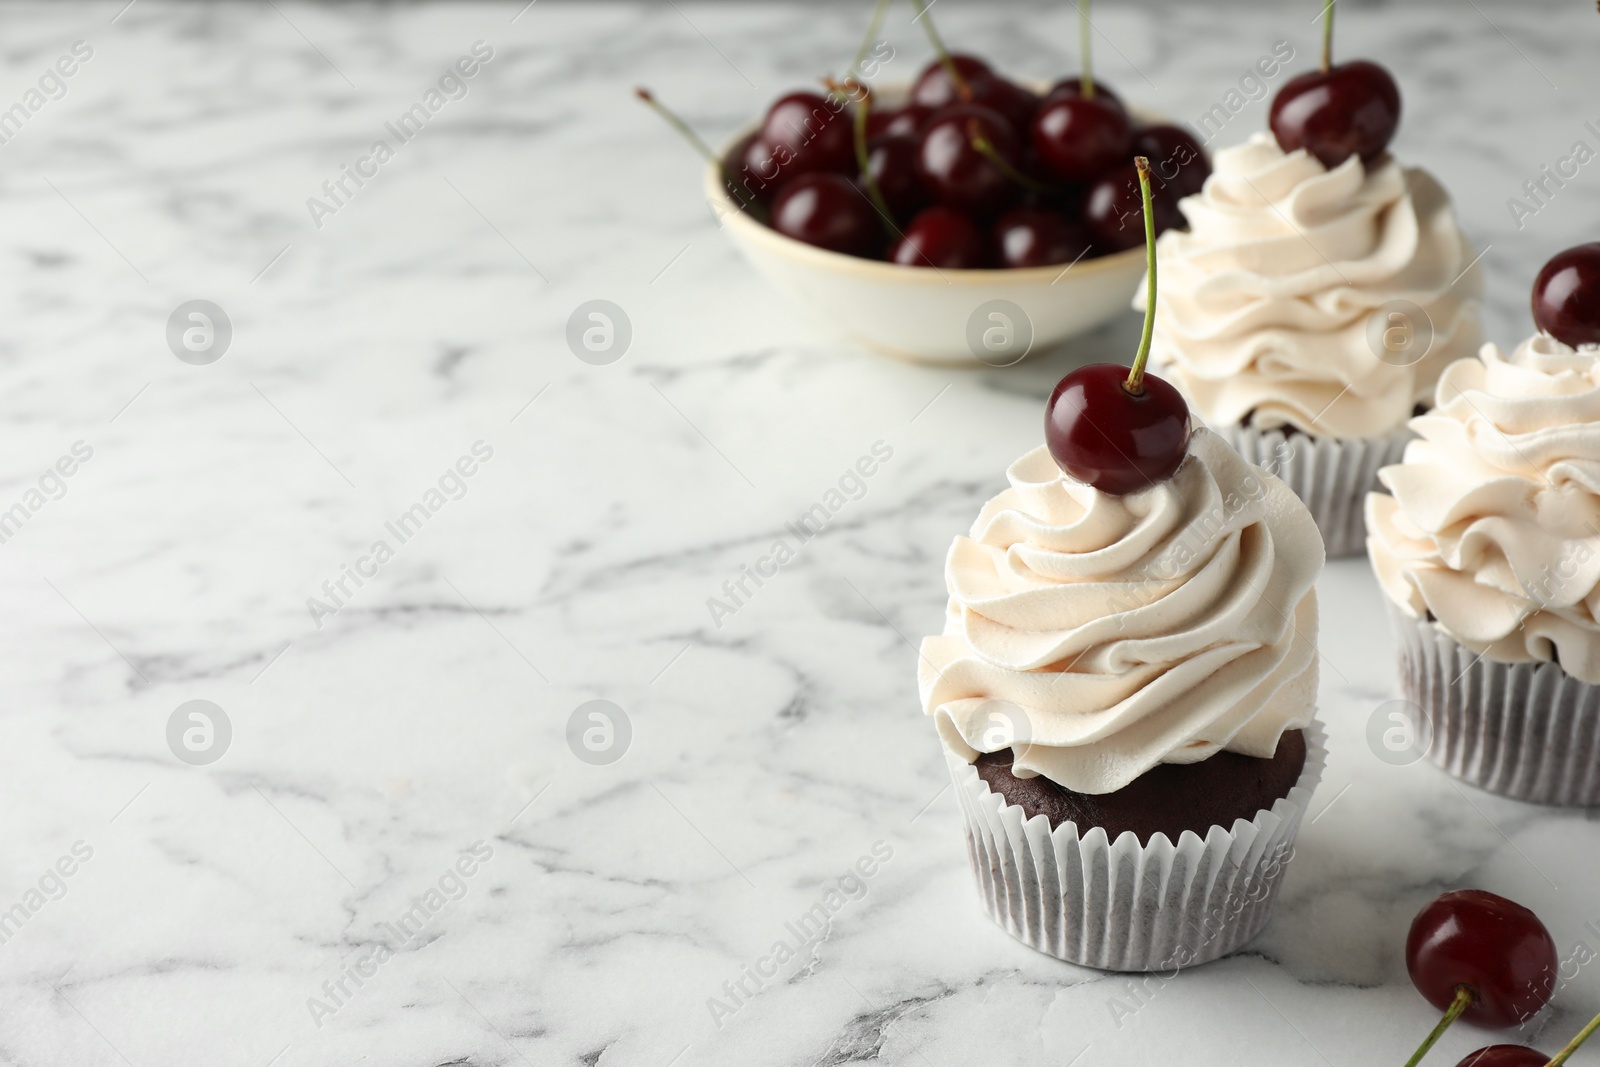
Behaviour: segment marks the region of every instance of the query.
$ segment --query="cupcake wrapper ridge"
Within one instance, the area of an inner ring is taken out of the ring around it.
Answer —
[[[1070,822],[1051,828],[1045,815],[1026,819],[1023,810],[989,789],[974,766],[946,751],[966,825],[969,857],[984,906],[992,918],[1018,940],[1061,960],[1103,970],[1131,972],[1174,971],[1225,956],[1257,936],[1270,917],[1304,812],[1326,766],[1326,735],[1318,722],[1305,727],[1306,759],[1300,778],[1288,794],[1250,820],[1238,819],[1230,829],[1213,825],[1204,838],[1186,830],[1175,844],[1161,833],[1142,846],[1134,833],[1124,832],[1113,843],[1099,826],[1082,833]]]

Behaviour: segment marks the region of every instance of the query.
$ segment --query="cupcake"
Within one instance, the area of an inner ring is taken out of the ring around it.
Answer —
[[[956,538],[946,560],[948,610],[943,632],[922,642],[919,669],[920,700],[937,727],[965,819],[969,854],[985,908],[1015,938],[1066,961],[1115,971],[1174,970],[1219,957],[1249,941],[1267,922],[1301,819],[1325,760],[1323,734],[1313,718],[1317,678],[1315,581],[1324,560],[1312,516],[1282,482],[1247,463],[1218,435],[1192,425],[1177,390],[1144,370],[1145,346],[1130,371],[1110,364],[1081,368],[1061,379],[1046,410],[1046,444],[1019,458],[1007,471],[1010,487],[983,506],[969,536]]]
[[[1425,731],[1428,757],[1456,778],[1498,794],[1547,804],[1600,804],[1600,418],[1600,245],[1587,245],[1556,257],[1535,288],[1535,317],[1542,329],[1508,354],[1492,344],[1443,372],[1433,412],[1411,421],[1418,438],[1406,447],[1403,461],[1378,475],[1387,492],[1368,498],[1369,552],[1400,637],[1401,684]]]
[[[1273,105],[1272,132],[1216,153],[1214,171],[1201,191],[1179,202],[1190,229],[1168,231],[1157,244],[1163,283],[1151,364],[1182,391],[1199,417],[1250,460],[1281,476],[1311,509],[1331,557],[1359,554],[1364,544],[1363,501],[1380,466],[1397,462],[1410,435],[1405,423],[1431,395],[1445,365],[1474,353],[1479,343],[1478,308],[1482,281],[1444,189],[1421,169],[1402,167],[1385,149],[1399,118],[1399,92],[1381,67],[1360,61],[1333,70],[1360,68],[1391,125],[1365,138],[1338,138],[1308,122],[1304,113],[1332,97],[1309,91],[1330,75],[1313,71],[1286,84]]]

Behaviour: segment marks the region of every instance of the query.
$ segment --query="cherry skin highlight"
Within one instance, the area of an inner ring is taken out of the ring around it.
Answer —
[[[851,255],[870,256],[881,250],[883,237],[882,226],[866,195],[847,178],[836,174],[805,174],[793,179],[780,190],[772,204],[771,226],[780,233],[818,247]]]
[[[855,162],[851,116],[838,99],[831,100],[813,92],[794,92],[780,98],[770,108],[759,131],[759,139],[770,148],[781,173],[780,184],[804,173],[831,172],[841,173],[853,170]]]
[[[1141,393],[1133,394],[1127,388],[1128,368],[1113,364],[1094,364],[1069,372],[1056,386],[1046,407],[1045,438],[1052,457],[1066,474],[1111,495],[1123,495],[1145,489],[1172,476],[1186,457],[1191,431],[1188,407],[1174,386],[1151,374],[1143,374]]]
[[[1532,307],[1536,326],[1559,341],[1572,347],[1600,344],[1600,241],[1576,246],[1557,254],[1542,269],[1533,287]]]
[[[975,133],[986,141],[1000,157],[1015,168],[1022,160],[1017,141],[1005,119],[989,108],[973,104],[960,104],[945,108],[931,117],[924,129],[919,146],[918,171],[925,188],[934,199],[950,207],[980,215],[993,215],[1017,200],[1021,188],[1004,171],[983,154],[973,142]]]
[[[1480,1026],[1504,1029],[1529,1019],[1545,1006],[1553,992],[1558,966],[1556,947],[1547,929],[1532,911],[1505,898],[1479,889],[1447,892],[1422,909],[1411,924],[1406,946],[1406,964],[1414,985],[1429,1002],[1442,1011],[1448,1009],[1462,986],[1471,990],[1472,998],[1461,1017]]]
[[[1279,146],[1287,153],[1303,148],[1332,170],[1355,154],[1366,164],[1383,154],[1398,128],[1401,114],[1401,101],[1398,87],[1386,68],[1364,59],[1334,66],[1329,71],[1308,71],[1288,81],[1275,95],[1268,120]]]
[[[1039,160],[1058,177],[1070,181],[1088,181],[1127,159],[1132,145],[1132,132],[1126,113],[1117,105],[1094,98],[1060,95],[1042,104],[1034,115],[1030,133],[1032,147]]]
[[[1084,254],[1088,244],[1087,236],[1079,222],[1060,213],[1034,207],[1020,207],[1006,213],[995,223],[994,234],[999,266],[1011,268],[1022,268],[1071,263]]]
[[[945,269],[977,269],[988,265],[988,244],[981,230],[970,218],[951,208],[936,205],[921,212],[907,225],[903,237],[896,242],[889,255],[890,261],[905,266]]]

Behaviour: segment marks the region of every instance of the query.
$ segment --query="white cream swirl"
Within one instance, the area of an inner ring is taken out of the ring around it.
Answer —
[[[1573,349],[1541,333],[1523,342],[1509,357],[1493,344],[1485,345],[1479,358],[1451,364],[1440,381],[1435,410],[1410,422],[1419,437],[1407,446],[1403,463],[1382,469],[1379,479],[1392,495],[1373,493],[1367,500],[1368,548],[1380,581],[1388,596],[1412,617],[1428,613],[1457,642],[1500,663],[1557,661],[1567,673],[1589,684],[1600,684],[1600,380],[1600,348]]]
[[[1018,776],[1042,775],[1079,793],[1112,793],[1159,763],[1194,763],[1223,750],[1271,757],[1284,730],[1302,727],[1312,718],[1317,676],[1315,579],[1323,564],[1322,542],[1307,509],[1280,481],[1247,464],[1218,436],[1199,428],[1186,459],[1172,478],[1126,497],[1106,494],[1062,474],[1044,446],[1018,459],[1006,473],[1012,486],[985,504],[968,537],[957,537],[945,563],[950,597],[944,634],[923,639],[919,671],[920,696],[947,746],[970,762],[980,753],[1013,747]]]
[[[1219,151],[1203,191],[1180,202],[1191,229],[1167,231],[1158,240],[1159,294],[1151,363],[1183,392],[1198,415],[1210,426],[1232,426],[1246,421],[1263,430],[1289,425],[1309,434],[1338,437],[1378,437],[1402,426],[1418,402],[1430,396],[1444,365],[1472,354],[1479,342],[1478,305],[1482,281],[1443,188],[1421,169],[1405,169],[1387,155],[1366,168],[1356,156],[1330,171],[1303,149],[1286,155],[1270,134],[1258,134],[1242,145]],[[1423,357],[1407,366],[1404,358],[1379,359],[1383,330],[1369,340],[1369,319],[1376,308],[1396,299],[1412,302],[1431,320],[1434,341]],[[1133,305],[1144,308],[1142,287]]]

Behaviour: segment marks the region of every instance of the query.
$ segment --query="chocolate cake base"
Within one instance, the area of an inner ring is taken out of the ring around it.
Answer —
[[[1019,778],[1012,773],[1013,752],[1009,749],[981,755],[975,763],[980,777],[1010,804],[1021,807],[1029,818],[1043,813],[1053,828],[1069,821],[1077,826],[1081,834],[1096,826],[1102,827],[1112,842],[1124,831],[1132,831],[1143,845],[1159,832],[1175,843],[1185,829],[1203,838],[1214,824],[1229,829],[1238,818],[1249,819],[1287,795],[1298,780],[1305,763],[1306,745],[1301,730],[1285,731],[1272,758],[1262,759],[1224,751],[1195,764],[1160,764],[1115,793],[1096,795],[1072,791],[1042,776]]]

